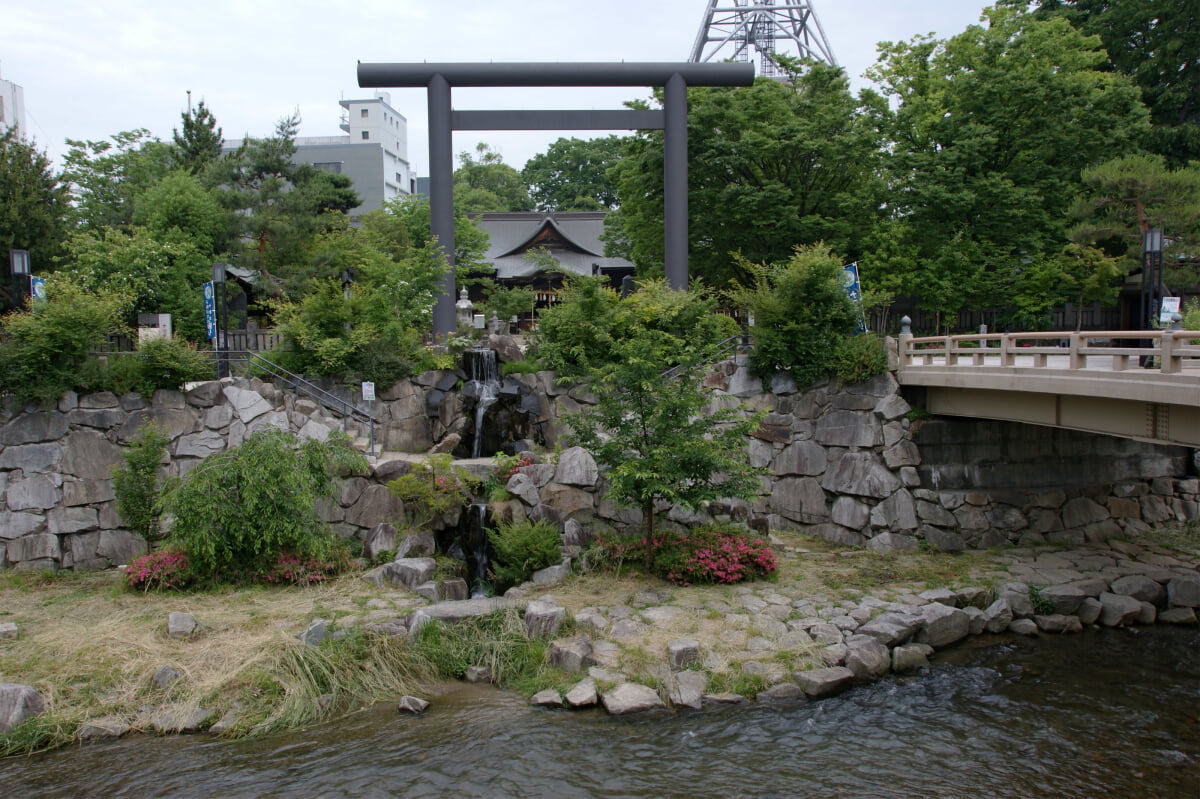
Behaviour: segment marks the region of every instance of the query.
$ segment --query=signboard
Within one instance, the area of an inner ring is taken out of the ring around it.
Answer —
[[[375,401],[375,384],[372,382],[362,382],[362,397],[364,401]]]
[[[857,263],[853,263],[843,268],[841,282],[843,289],[859,311],[859,319],[856,334],[867,332],[861,306],[861,289]]]
[[[217,324],[214,286],[212,282],[203,283],[204,310],[206,326],[207,338],[211,340],[215,340],[217,336]]]
[[[33,277],[31,280],[31,293],[34,300],[44,302],[46,298],[45,278]]]
[[[1172,315],[1176,313],[1181,313],[1180,308],[1180,297],[1164,297],[1161,301],[1160,317],[1159,319],[1160,327],[1170,327],[1172,323]]]

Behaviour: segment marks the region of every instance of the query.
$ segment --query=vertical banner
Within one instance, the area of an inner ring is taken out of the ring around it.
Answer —
[[[865,322],[865,316],[862,309],[860,281],[857,262],[843,267],[842,278],[842,287],[859,312],[859,319],[856,334],[868,332]]]
[[[45,279],[38,277],[31,277],[31,293],[32,297],[35,302],[45,302],[46,296]]]
[[[205,282],[203,286],[204,309],[207,337],[211,340],[215,340],[217,336],[217,326],[214,283],[210,282]]]

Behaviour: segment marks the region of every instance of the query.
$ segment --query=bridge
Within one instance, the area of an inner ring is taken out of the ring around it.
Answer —
[[[1125,331],[982,334],[924,337],[901,333],[898,342],[898,380],[902,386],[921,386],[927,391],[926,406],[929,413],[1013,421],[1073,429],[1166,444],[1200,447],[1200,331]]]

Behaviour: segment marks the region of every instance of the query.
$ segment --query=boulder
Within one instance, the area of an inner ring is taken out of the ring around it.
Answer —
[[[397,558],[397,559],[388,565],[388,576],[391,581],[401,583],[413,591],[417,586],[429,581],[436,568],[436,562],[432,557]]]
[[[397,560],[404,558],[430,558],[436,553],[436,541],[432,531],[424,530],[419,532],[410,534],[401,539],[395,546]]]
[[[1091,596],[1087,596],[1082,601],[1076,613],[1082,624],[1092,624],[1096,623],[1102,613],[1103,607],[1097,599]]]
[[[587,677],[571,688],[567,693],[564,699],[566,706],[574,708],[594,706],[599,700],[598,694],[595,682],[591,677]]]
[[[929,667],[928,657],[932,652],[932,648],[924,644],[909,644],[895,647],[892,651],[891,667],[895,673],[902,673],[921,670]]]
[[[63,444],[62,472],[83,479],[111,479],[111,467],[123,463],[121,448],[110,442],[100,433],[90,430],[76,430],[67,436]]]
[[[919,524],[916,512],[916,505],[912,495],[906,488],[900,488],[873,508],[871,512],[871,526],[878,528],[883,528],[887,531],[900,530],[915,530]]]
[[[626,682],[604,693],[602,702],[606,710],[613,715],[621,715],[664,707],[664,703],[654,689],[644,685]]]
[[[923,622],[920,618],[896,613],[884,613],[859,627],[857,632],[862,635],[866,635],[876,639],[885,646],[892,647],[904,643],[913,637],[920,628]]]
[[[146,554],[148,550],[148,544],[144,538],[134,533],[124,530],[101,530],[97,550],[97,557],[106,558],[114,565],[128,564],[133,559]]]
[[[160,690],[165,688],[182,677],[182,675],[179,671],[168,665],[162,665],[156,669],[152,677],[152,684],[154,688]]]
[[[1013,620],[1014,616],[1007,598],[1000,598],[984,609],[985,628],[987,632],[997,634],[1006,630]]]
[[[385,485],[369,485],[346,512],[345,521],[355,526],[371,529],[381,522],[401,518],[404,510],[403,502],[389,492]]]
[[[1200,608],[1200,575],[1186,575],[1172,578],[1167,585],[1167,603],[1170,608]]]
[[[1131,597],[1143,602],[1148,602],[1155,605],[1161,605],[1166,601],[1167,592],[1161,584],[1147,576],[1141,575],[1127,575],[1114,580],[1109,587],[1112,593]]]
[[[874,638],[867,636],[856,636],[847,641],[847,654],[845,662],[845,667],[851,670],[858,681],[867,681],[877,679],[888,673],[891,668],[891,657],[887,647]]]
[[[1099,621],[1103,626],[1115,627],[1130,623],[1137,619],[1142,610],[1140,601],[1130,596],[1116,594],[1109,592],[1104,592],[1100,596],[1101,611]]]
[[[816,524],[830,520],[830,516],[825,493],[819,481],[815,478],[784,477],[776,481],[768,500],[769,510],[791,521],[806,524]]]
[[[674,674],[672,680],[672,687],[669,695],[669,699],[672,705],[689,707],[698,709],[702,706],[703,694],[706,687],[707,679],[704,673],[692,670],[685,670]]]
[[[175,639],[180,639],[189,637],[197,630],[197,623],[192,614],[185,612],[171,612],[168,616],[167,628],[169,637]]]
[[[430,705],[429,701],[407,695],[400,698],[398,705],[398,711],[415,715],[421,715]]]
[[[803,691],[806,696],[813,698],[819,698],[836,694],[853,684],[855,673],[842,665],[809,671],[797,672],[793,675],[793,680]]]
[[[566,618],[566,610],[548,598],[530,601],[526,606],[524,621],[526,633],[529,638],[547,638],[554,635]]]
[[[827,446],[869,448],[883,445],[883,435],[881,426],[875,414],[848,410],[838,410],[827,414],[818,419],[814,431],[813,440],[819,444]]]
[[[590,641],[586,635],[581,635],[572,639],[555,641],[550,644],[547,654],[549,661],[552,665],[569,672],[576,673],[584,670],[595,663],[592,653],[592,648]]]
[[[811,441],[806,440],[793,443],[785,447],[774,459],[773,472],[778,476],[798,475],[803,476],[813,476],[823,474],[827,466],[827,456],[825,448]]]
[[[1040,593],[1043,598],[1053,603],[1055,614],[1075,614],[1083,601],[1088,595],[1078,585],[1066,584],[1064,585],[1054,585],[1041,589]]]
[[[821,487],[834,494],[847,494],[883,499],[890,496],[901,487],[901,482],[879,459],[872,451],[851,451],[843,455],[831,468],[827,469],[821,483]]]
[[[256,392],[226,384],[223,388],[223,393],[239,419],[246,424],[273,410],[273,405]]]
[[[393,551],[397,549],[398,541],[398,534],[394,526],[385,522],[381,522],[371,529],[364,539],[363,544],[364,555],[370,560],[375,560],[380,553],[386,551]]]
[[[871,550],[878,553],[885,553],[899,551],[914,551],[920,548],[918,539],[912,536],[883,532],[867,540],[866,547]]]
[[[537,486],[528,474],[518,472],[509,479],[505,486],[505,490],[516,497],[529,506],[536,506],[541,502]]]
[[[567,486],[576,486],[588,488],[594,487],[599,476],[598,468],[591,454],[581,447],[573,447],[561,452],[554,478],[554,482]]]
[[[926,623],[917,634],[916,641],[938,648],[957,642],[969,634],[970,617],[960,609],[936,602],[922,607],[921,612]]]
[[[594,495],[584,490],[555,482],[547,485],[541,492],[541,498],[543,505],[536,506],[529,514],[529,519],[534,519],[534,511],[539,507],[548,506],[556,510],[562,519],[573,517],[585,522],[592,518],[594,511]]]
[[[562,697],[556,689],[545,689],[533,695],[530,701],[534,706],[545,707],[561,707],[563,703]]]
[[[691,639],[676,639],[669,642],[667,646],[668,652],[668,658],[671,668],[676,671],[684,669],[690,664],[699,660],[700,646],[698,641]]]
[[[68,429],[68,419],[60,413],[44,412],[36,412],[18,416],[0,429],[0,445],[10,446],[52,441],[56,441],[66,434]]]
[[[1082,631],[1082,624],[1076,615],[1052,614],[1050,615],[1035,615],[1033,619],[1038,628],[1044,632],[1052,634],[1078,633]]]
[[[18,638],[19,631],[17,624],[10,622],[0,623],[0,640],[14,640]]]
[[[1028,585],[1021,583],[1007,583],[1002,586],[997,593],[999,599],[1006,600],[1014,618],[1030,618],[1033,614],[1033,606]]]

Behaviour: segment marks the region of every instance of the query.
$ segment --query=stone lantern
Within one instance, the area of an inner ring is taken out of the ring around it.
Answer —
[[[464,287],[460,292],[459,299],[456,304],[456,315],[459,325],[471,326],[473,323],[473,312],[474,306],[468,297],[468,289]]]

